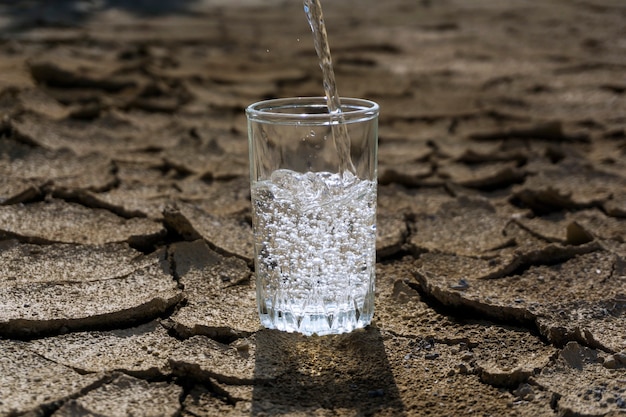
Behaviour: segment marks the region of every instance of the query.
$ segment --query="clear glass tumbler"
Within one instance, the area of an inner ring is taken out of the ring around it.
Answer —
[[[329,114],[325,97],[311,98],[288,98],[263,101],[250,105],[246,111],[248,122],[257,299],[261,322],[265,327],[291,332],[322,335],[344,333],[370,324],[374,312],[377,176],[378,104],[367,100],[342,98],[342,113]]]

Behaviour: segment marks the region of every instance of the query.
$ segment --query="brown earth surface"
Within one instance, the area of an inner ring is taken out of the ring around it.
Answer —
[[[256,311],[252,255],[245,106],[263,98],[321,94],[321,75],[300,0],[172,0],[155,2],[122,0],[6,1],[0,3],[0,416],[563,416],[626,416],[626,4],[621,0],[490,1],[486,0],[328,0],[324,5],[340,94],[376,100],[381,106],[380,120],[377,289],[375,322],[368,328],[348,335],[310,338],[260,329]]]

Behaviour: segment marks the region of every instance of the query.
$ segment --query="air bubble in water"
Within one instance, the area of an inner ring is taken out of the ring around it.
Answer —
[[[303,174],[287,170],[275,171],[269,181],[261,181],[253,185],[252,194],[255,222],[255,247],[264,249],[261,257],[257,256],[257,271],[261,320],[266,327],[312,334],[338,333],[367,325],[373,314],[373,295],[376,233],[375,222],[376,181],[361,180],[347,172],[340,174],[307,172]]]

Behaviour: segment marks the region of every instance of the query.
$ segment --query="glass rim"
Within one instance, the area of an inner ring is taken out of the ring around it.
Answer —
[[[246,115],[248,119],[260,122],[287,124],[312,124],[349,123],[371,120],[377,117],[379,112],[379,105],[374,101],[358,98],[340,97],[342,110],[341,114],[325,112],[303,112],[302,109],[328,109],[326,97],[292,97],[263,100],[249,105],[246,109]]]

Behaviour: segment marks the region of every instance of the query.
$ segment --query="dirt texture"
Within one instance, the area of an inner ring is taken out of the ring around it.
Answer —
[[[372,326],[343,336],[309,337],[261,329],[256,312],[245,106],[264,98],[322,95],[322,82],[310,32],[299,0],[169,0],[154,2],[115,0],[8,1],[0,3],[0,416],[563,416],[626,417],[626,4],[621,0],[488,1],[484,0],[346,0],[325,2],[324,9],[340,95],[376,100],[380,105],[376,311]]]

